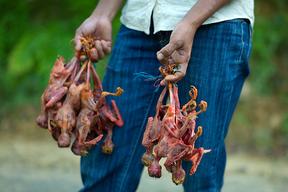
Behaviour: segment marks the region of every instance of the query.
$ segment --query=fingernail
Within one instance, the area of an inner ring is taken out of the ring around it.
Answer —
[[[80,51],[81,47],[81,43],[76,42],[78,43],[75,45],[75,49],[78,51]]]
[[[165,86],[166,85],[166,81],[164,80],[163,79],[160,83],[161,86]]]
[[[162,53],[158,53],[157,56],[158,59],[161,60],[165,57],[164,56]]]

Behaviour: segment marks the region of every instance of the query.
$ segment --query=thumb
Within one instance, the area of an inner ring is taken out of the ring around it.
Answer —
[[[164,64],[167,63],[167,62],[169,58],[175,50],[179,49],[182,46],[181,43],[177,42],[170,42],[165,46],[161,49],[161,50],[157,52],[157,58],[160,62]]]
[[[160,83],[161,86],[167,85],[168,82],[172,82],[175,83],[181,80],[185,75],[185,73],[179,71],[172,75],[171,73],[171,75],[167,75]]]
[[[82,46],[80,39],[82,37],[80,35],[76,35],[74,39],[75,50],[78,51],[80,51]]]
[[[177,71],[173,74],[167,75],[160,83],[160,85],[164,85],[168,82],[177,82],[181,80],[186,74],[187,69],[188,65],[188,63],[185,63],[178,65],[178,67]]]

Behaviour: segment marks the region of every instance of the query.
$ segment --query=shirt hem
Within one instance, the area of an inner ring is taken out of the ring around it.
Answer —
[[[234,18],[216,19],[218,20],[209,19],[205,21],[202,25],[205,25],[218,23],[235,19],[248,19],[250,22],[251,27],[253,27],[254,23],[254,19],[253,19],[249,17],[232,17]],[[126,27],[130,29],[138,31],[143,32],[148,35],[150,34],[150,27],[148,30],[144,30],[143,27],[139,26],[140,25],[130,24],[127,20],[127,23],[124,18],[121,17],[120,20],[121,23]],[[161,31],[173,31],[175,27],[176,26],[155,26],[153,33],[154,34]]]
[[[233,18],[229,18],[221,19],[213,20],[209,20],[205,21],[202,25],[205,25],[214,24],[227,21],[235,19],[248,19],[250,23],[250,24],[252,28],[254,24],[254,20],[248,17],[237,17]],[[157,32],[164,31],[173,31],[175,27],[176,26],[159,26],[154,28],[153,34],[156,34]]]

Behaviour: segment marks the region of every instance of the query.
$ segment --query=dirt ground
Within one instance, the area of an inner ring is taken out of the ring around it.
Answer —
[[[41,131],[40,139],[35,139],[35,137],[26,138],[18,136],[13,136],[0,133],[0,192],[36,192],[40,191],[45,192],[50,192],[54,191],[65,192],[78,191],[81,187],[81,183],[79,171],[79,158],[73,155],[69,149],[58,149],[55,142],[49,136],[45,131]],[[250,192],[278,192],[287,191],[288,185],[288,165],[284,160],[269,159],[265,159],[258,157],[253,157],[243,154],[230,154],[228,160],[228,165],[225,178],[224,192],[241,192],[245,191]],[[183,191],[182,186],[175,186],[172,182],[169,175],[166,172],[161,179],[149,178],[144,170],[138,192],[178,192]]]

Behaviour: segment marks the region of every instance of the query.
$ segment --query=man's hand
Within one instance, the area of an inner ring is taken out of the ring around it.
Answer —
[[[179,64],[179,67],[177,71],[174,75],[167,75],[164,80],[160,83],[163,84],[167,81],[176,82],[180,80],[185,76],[189,60],[190,60],[191,51],[193,43],[194,36],[197,29],[193,27],[183,19],[176,27],[172,33],[170,37],[170,42],[164,47],[159,51],[157,53],[157,57],[160,62],[165,65],[170,64]]]
[[[156,54],[159,61],[163,64],[180,64],[179,72],[177,72],[173,75],[169,75],[160,83],[163,84],[167,81],[175,82],[181,80],[185,76],[190,56],[193,43],[194,36],[198,28],[211,16],[218,10],[231,1],[232,0],[198,0],[185,16],[182,21],[178,24],[172,33],[170,38],[170,42]]]
[[[108,17],[101,17],[91,16],[85,20],[76,31],[75,38],[74,37],[75,48],[76,52],[80,51],[82,46],[80,41],[81,37],[89,36],[89,35],[95,38],[96,49],[97,51],[93,54],[96,56],[96,60],[102,59],[103,57],[111,52],[112,40],[112,26],[111,22]]]
[[[112,23],[111,23],[122,4],[122,0],[100,0],[97,6],[93,12],[90,17],[85,20],[76,31],[75,37],[74,39],[76,52],[79,52],[81,49],[81,43],[80,38],[90,35],[96,39],[96,43],[95,41],[97,51],[93,54],[93,58],[95,54],[95,60],[103,59],[102,58],[111,52],[112,40]]]

